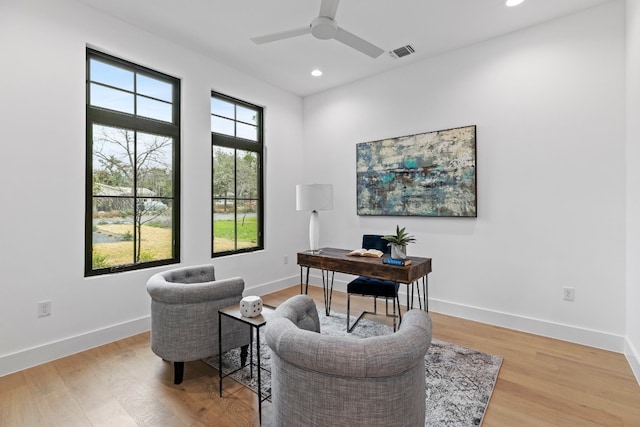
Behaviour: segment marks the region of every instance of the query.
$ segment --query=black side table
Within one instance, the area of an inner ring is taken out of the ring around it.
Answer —
[[[219,348],[222,348],[222,316],[226,316],[251,326],[251,343],[249,361],[250,372],[253,377],[253,331],[255,328],[256,334],[256,347],[257,355],[256,359],[257,375],[257,391],[259,407],[259,421],[261,425],[261,416],[262,414],[261,405],[263,401],[269,398],[270,394],[263,396],[261,386],[261,370],[260,343],[260,328],[265,325],[273,313],[274,309],[264,306],[260,315],[255,317],[245,317],[241,315],[239,304],[233,306],[227,307],[219,310]],[[222,379],[248,366],[243,366],[227,374],[223,375],[222,368],[222,355],[220,352],[219,359],[219,385],[220,397],[222,397]]]

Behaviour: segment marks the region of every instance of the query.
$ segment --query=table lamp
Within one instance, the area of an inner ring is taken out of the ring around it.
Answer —
[[[331,184],[304,184],[296,185],[296,211],[311,211],[309,226],[310,249],[312,253],[319,253],[319,225],[318,210],[329,210],[333,209],[333,188]]]

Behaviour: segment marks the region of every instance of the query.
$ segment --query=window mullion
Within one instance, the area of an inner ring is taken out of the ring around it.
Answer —
[[[133,185],[133,240],[133,263],[138,262],[139,258],[138,250],[139,240],[140,239],[138,227],[139,204],[138,199],[138,155],[137,151],[138,143],[137,145],[138,131],[133,131],[133,157],[132,161],[133,165],[133,175],[132,179]]]
[[[138,117],[128,114],[115,112],[90,106],[87,110],[88,119],[93,123],[102,124],[110,126],[131,129],[136,129],[145,132],[170,136],[174,138],[179,137],[180,130],[178,126],[153,120]]]
[[[238,178],[237,180],[238,172],[238,161],[237,163],[238,156],[237,149],[234,149],[234,200],[235,198],[234,206],[234,246],[235,250],[238,250],[238,199],[239,195],[238,190]]]

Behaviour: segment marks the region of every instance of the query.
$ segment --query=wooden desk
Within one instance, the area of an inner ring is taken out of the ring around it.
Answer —
[[[365,276],[407,284],[407,307],[410,308],[408,287],[421,278],[423,282],[424,306],[428,312],[428,300],[427,296],[428,286],[428,275],[431,271],[431,258],[407,257],[413,261],[409,266],[396,266],[382,263],[382,258],[348,256],[349,250],[333,248],[322,248],[320,254],[315,254],[308,251],[297,253],[297,263],[301,269],[301,294],[303,282],[303,268],[306,267],[306,293],[308,292],[309,274],[309,268],[321,269],[325,303],[326,314],[329,315],[333,288],[333,278],[335,272]],[[332,276],[329,282],[329,272]]]

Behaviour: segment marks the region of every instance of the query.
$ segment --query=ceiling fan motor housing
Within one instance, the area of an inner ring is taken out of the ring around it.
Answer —
[[[311,32],[313,36],[317,38],[322,40],[326,40],[334,38],[337,32],[338,28],[336,21],[328,17],[320,16],[311,21]]]

